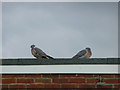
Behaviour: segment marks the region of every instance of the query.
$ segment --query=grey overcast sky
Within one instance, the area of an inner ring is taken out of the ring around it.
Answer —
[[[70,58],[81,50],[87,47],[91,48],[93,54],[91,58],[117,57],[118,57],[118,3],[116,2],[90,2],[85,2],[87,3],[79,2],[55,2],[44,2],[46,3],[40,2],[15,2],[3,2],[2,5],[2,46],[3,51],[2,54],[3,58],[34,58],[31,54],[30,47],[33,43],[34,44],[41,49],[47,54],[56,58]]]

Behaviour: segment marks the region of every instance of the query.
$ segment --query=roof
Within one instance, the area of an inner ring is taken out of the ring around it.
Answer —
[[[76,65],[81,64],[120,64],[120,58],[97,58],[83,59],[77,59],[63,58],[57,58],[53,60],[54,59],[40,59],[26,58],[20,58],[16,59],[1,59],[0,60],[2,60],[2,65],[69,65],[78,64]]]

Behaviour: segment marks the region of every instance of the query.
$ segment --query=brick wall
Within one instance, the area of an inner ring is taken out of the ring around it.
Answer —
[[[95,75],[89,74],[91,75],[83,74],[19,74],[21,75],[16,74],[12,75],[14,74],[9,75],[7,74],[3,74],[2,77],[2,88],[120,88],[120,75]]]

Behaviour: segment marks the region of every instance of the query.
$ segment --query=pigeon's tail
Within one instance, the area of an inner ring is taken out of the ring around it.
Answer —
[[[47,55],[48,58],[53,59],[55,58],[52,57]]]

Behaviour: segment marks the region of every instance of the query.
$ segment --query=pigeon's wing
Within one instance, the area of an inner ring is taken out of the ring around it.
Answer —
[[[87,52],[86,50],[83,50],[79,52],[74,56],[73,57],[73,58],[77,58],[85,56]]]
[[[47,56],[46,55],[42,50],[38,48],[34,48],[37,55],[43,56]]]
[[[54,58],[44,53],[41,49],[37,48],[34,48],[37,55],[42,58],[50,59],[54,59]]]

